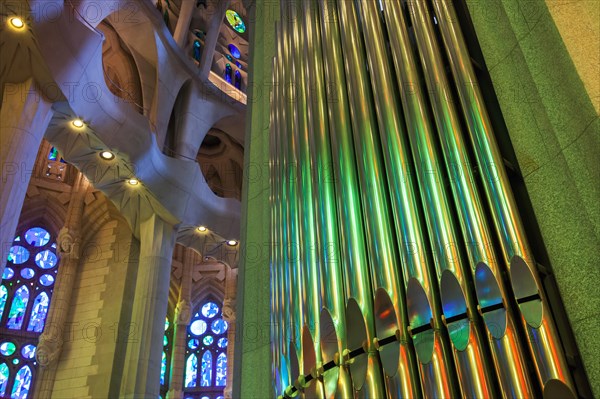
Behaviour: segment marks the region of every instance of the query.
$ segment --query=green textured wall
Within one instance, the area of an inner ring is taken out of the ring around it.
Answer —
[[[595,396],[600,398],[600,342],[597,337],[600,323],[600,296],[597,291],[600,278],[599,252],[600,208],[599,118],[579,76],[544,1],[540,0],[475,0],[467,4],[486,63],[535,214],[546,250]]]
[[[272,78],[272,59],[275,49],[274,25],[275,17],[279,15],[279,2],[256,0],[250,10],[250,57],[248,106],[245,141],[244,181],[242,197],[242,227],[241,240],[242,248],[238,279],[237,312],[233,398],[268,398],[272,396],[272,387],[269,326],[270,314],[270,283],[269,271],[270,211],[269,202],[270,188],[268,164],[269,156],[269,100]]]

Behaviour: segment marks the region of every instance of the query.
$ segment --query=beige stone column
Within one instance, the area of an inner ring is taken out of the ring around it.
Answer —
[[[167,312],[172,258],[176,234],[176,228],[162,220],[158,215],[154,214],[140,223],[140,256],[137,274],[129,336],[130,340],[127,347],[120,397],[128,399],[157,398],[160,393],[160,376],[164,330],[164,324]]]
[[[236,320],[235,305],[236,299],[237,277],[237,268],[235,269],[226,266],[225,298],[223,304],[223,318],[228,322],[228,332],[227,337],[228,341],[227,354],[227,373],[226,377],[227,381],[224,391],[224,395],[225,399],[232,399],[233,375],[234,347],[235,347]]]
[[[200,65],[200,70],[199,74],[202,79],[207,79],[211,68],[216,45],[218,38],[221,25],[225,16],[226,11],[230,3],[230,0],[221,0],[213,3],[214,5],[214,13],[211,18],[208,29],[206,33],[205,41],[201,56]]]
[[[7,83],[4,88],[0,112],[0,166],[1,170],[0,191],[0,244],[2,249],[0,265],[0,276],[5,267],[9,249],[12,243],[38,150],[53,113],[51,109],[52,104],[45,100],[32,78],[17,84]]]
[[[183,390],[185,362],[185,358],[187,335],[187,328],[191,319],[191,301],[192,277],[193,267],[195,263],[195,252],[186,247],[182,270],[180,294],[175,314],[173,348],[171,359],[171,363],[169,383],[169,390],[167,393],[167,399],[181,399],[183,396]]]
[[[185,46],[191,21],[195,7],[196,0],[182,0],[179,14],[174,34],[174,39],[179,46],[183,48]]]
[[[57,366],[64,340],[65,326],[70,310],[73,285],[78,268],[81,251],[81,233],[80,229],[83,213],[85,196],[89,186],[89,181],[79,172],[72,190],[66,220],[64,226],[60,231],[57,240],[57,252],[60,257],[60,262],[44,330],[39,339],[36,354],[36,359],[39,365],[34,391],[36,399],[46,399],[51,397],[56,374]]]

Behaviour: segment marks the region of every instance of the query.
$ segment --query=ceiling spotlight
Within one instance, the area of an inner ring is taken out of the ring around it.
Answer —
[[[134,186],[139,184],[139,180],[134,178],[132,178],[127,181],[129,185],[130,185]]]
[[[19,29],[23,28],[25,25],[24,21],[19,17],[13,17],[9,19],[10,23],[14,28]]]
[[[100,157],[105,160],[111,160],[115,158],[115,156],[112,152],[108,151],[103,151],[100,153]]]
[[[72,121],[72,125],[77,128],[81,128],[84,127],[84,123],[83,120],[79,119],[75,119]]]
[[[196,229],[201,232],[204,232],[208,229],[204,226],[200,226]]]
[[[235,240],[228,240],[227,243],[227,245],[231,246],[235,246],[239,243]]]

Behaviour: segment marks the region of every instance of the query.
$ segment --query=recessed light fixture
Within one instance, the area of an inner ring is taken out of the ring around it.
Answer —
[[[204,226],[199,226],[197,229],[198,231],[203,232],[207,231],[207,228]]]
[[[239,243],[235,240],[228,240],[227,243],[227,245],[231,246],[235,246]]]
[[[134,186],[139,184],[139,180],[135,178],[132,178],[127,180],[128,184]]]
[[[19,17],[11,17],[9,21],[12,26],[17,29],[22,29],[25,25],[24,21]]]
[[[77,118],[72,121],[72,125],[77,128],[83,128],[85,124],[84,123],[82,119]]]
[[[111,160],[115,158],[115,156],[112,152],[108,151],[103,151],[100,153],[100,157],[105,160]]]

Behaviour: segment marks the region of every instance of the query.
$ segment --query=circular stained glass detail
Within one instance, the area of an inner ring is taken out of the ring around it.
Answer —
[[[221,348],[223,348],[227,347],[228,341],[228,339],[226,338],[220,338],[217,343],[217,345]]]
[[[16,265],[21,264],[28,260],[30,255],[29,251],[23,247],[18,245],[14,246],[12,246],[9,251],[8,260],[9,261]]]
[[[6,267],[2,276],[2,279],[6,280],[11,279],[14,275],[14,271],[12,268],[8,267]]]
[[[239,33],[243,33],[247,30],[245,24],[240,16],[236,11],[232,10],[227,10],[226,13],[226,18],[228,22],[235,31]]]
[[[45,245],[49,242],[50,238],[50,234],[44,229],[39,227],[35,227],[28,230],[25,234],[25,238],[28,243],[33,246],[40,247]]]
[[[166,346],[168,345],[168,339],[166,335],[163,337],[163,345]]]
[[[209,397],[205,396],[204,396],[200,399],[209,399]],[[194,399],[192,398],[185,398],[188,399]]]
[[[197,349],[199,346],[199,340],[197,339],[190,339],[188,342],[188,347],[191,349]]]
[[[212,302],[207,302],[201,309],[202,314],[206,317],[208,318],[212,318],[216,316],[219,312],[219,308],[216,304]]]
[[[211,345],[214,341],[213,337],[209,335],[209,336],[204,337],[203,341],[204,345]]]
[[[204,333],[207,329],[207,325],[205,321],[201,320],[197,320],[190,324],[190,331],[195,335],[200,335]]]
[[[233,44],[229,44],[228,47],[229,51],[233,57],[238,59],[241,57],[241,53],[239,49]]]
[[[16,365],[17,364],[19,364],[19,360],[20,359],[17,358],[13,359],[12,363]]]
[[[11,342],[5,342],[0,345],[0,353],[5,356],[9,356],[13,354],[15,352],[16,348],[15,344]]]
[[[52,275],[48,274],[45,274],[40,277],[40,283],[44,286],[49,286],[53,284],[54,282],[54,278]]]
[[[224,397],[223,396],[219,396],[215,399],[224,399]]]
[[[165,331],[169,328],[170,324],[168,318],[166,318],[165,321],[165,328],[164,326]]]
[[[221,334],[225,332],[226,332],[228,326],[227,322],[222,319],[217,319],[212,322],[211,326],[211,330],[216,334]]]
[[[35,273],[33,269],[29,268],[23,268],[20,273],[22,277],[26,279],[30,279],[35,276]]]
[[[38,266],[43,269],[50,269],[54,267],[57,263],[57,258],[55,254],[49,250],[45,250],[37,254],[35,258],[35,261]]]
[[[22,356],[27,359],[32,359],[35,357],[36,347],[36,346],[30,344],[24,346],[21,351]]]

